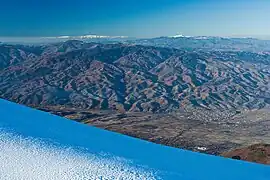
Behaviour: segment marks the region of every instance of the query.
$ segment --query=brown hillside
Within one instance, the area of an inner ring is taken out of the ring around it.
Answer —
[[[270,164],[270,144],[257,144],[244,148],[237,149],[229,152],[223,153],[222,156],[226,157],[230,157],[230,158],[242,160],[259,163],[264,164]]]

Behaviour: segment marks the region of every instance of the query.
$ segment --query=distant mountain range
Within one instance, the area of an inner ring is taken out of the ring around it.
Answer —
[[[44,45],[50,43],[56,43],[63,42],[71,40],[77,40],[86,42],[107,43],[117,43],[132,44],[150,46],[154,46],[170,48],[182,49],[191,51],[195,50],[210,51],[244,51],[260,53],[262,52],[269,53],[270,51],[270,40],[264,40],[255,38],[247,37],[240,37],[236,38],[212,36],[185,36],[183,35],[167,36],[152,38],[143,39],[139,38],[124,36],[113,36],[101,35],[89,34],[87,35],[65,36],[43,37],[0,37],[0,43],[18,44],[33,45]]]
[[[123,42],[129,40],[133,40],[136,38],[133,38],[125,36],[108,36],[100,35],[91,34],[87,35],[69,36],[63,36],[43,37],[0,37],[0,44],[3,43],[15,44],[34,45],[42,45],[50,43],[55,43],[64,42],[70,40],[80,40],[86,42],[91,42],[108,43]]]
[[[177,35],[175,36],[165,37],[161,37],[150,39],[139,39],[128,41],[130,43],[151,46],[157,46],[162,47],[182,49],[189,50],[194,50],[199,51],[197,50],[208,51],[244,51],[260,53],[263,52],[270,52],[270,40],[262,40],[254,38],[232,38],[226,37],[204,36],[187,36]]]
[[[270,103],[270,42],[253,39],[231,39],[214,37],[210,38],[178,37],[174,38],[166,37],[152,39],[140,40],[131,40],[124,43],[99,43],[93,42],[89,43],[76,40],[72,40],[50,44],[33,46],[0,44],[0,97],[28,105],[61,105],[71,107],[77,107],[89,109],[116,109],[122,111],[169,112],[176,109],[200,107],[210,109],[255,109],[269,107]]]

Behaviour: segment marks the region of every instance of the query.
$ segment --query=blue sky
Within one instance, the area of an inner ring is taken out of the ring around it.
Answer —
[[[174,35],[178,33],[186,35],[204,35],[227,36],[266,36],[270,35],[270,24],[268,20],[270,16],[270,0],[228,0],[224,1],[214,0],[129,0],[68,0],[2,0],[0,8],[0,36],[50,36],[73,35],[91,34],[106,35],[119,35],[135,37],[152,37],[170,35]]]

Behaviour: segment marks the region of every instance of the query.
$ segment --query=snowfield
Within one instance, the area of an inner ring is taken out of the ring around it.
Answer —
[[[95,155],[90,153],[86,153],[72,148],[62,148],[52,144],[45,143],[36,139],[28,139],[9,133],[1,131],[0,134],[0,175],[1,179],[10,180],[71,180],[109,180],[113,179],[122,180],[155,180],[154,174],[149,170],[132,166],[132,164],[124,159],[102,155]]]

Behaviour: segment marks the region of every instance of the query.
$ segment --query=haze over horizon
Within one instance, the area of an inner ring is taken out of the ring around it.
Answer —
[[[2,26],[0,30],[0,37],[37,37],[68,36],[92,34],[111,36],[125,36],[141,38],[147,38],[180,34],[192,36],[230,36],[242,37],[246,36],[251,37],[269,38],[270,23],[267,23],[270,13],[270,1],[264,0],[257,1],[253,0],[248,2],[241,0],[228,0],[224,2],[209,0],[202,1],[196,0],[185,1],[183,0],[150,0],[146,1],[140,0],[132,0],[128,1],[120,0],[116,2],[107,0],[94,1],[80,0],[75,2],[70,0],[65,1],[61,0],[56,1],[50,0],[40,0],[39,2],[31,0],[9,0],[1,3],[0,22]]]

